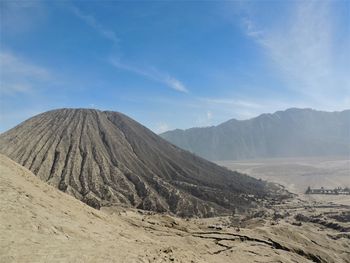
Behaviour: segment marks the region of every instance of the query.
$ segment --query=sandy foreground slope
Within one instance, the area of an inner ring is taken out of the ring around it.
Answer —
[[[260,211],[259,216],[223,218],[197,219],[186,220],[165,215],[150,213],[138,210],[119,207],[110,208],[98,211],[63,193],[41,181],[26,169],[0,154],[0,262],[350,262],[350,234],[317,223],[305,222],[294,225],[294,216],[299,213],[310,217],[315,214],[325,216],[337,212],[346,213],[350,210],[348,206],[322,205],[314,201],[294,200],[287,204],[279,204],[274,207]],[[235,219],[239,220],[240,227],[233,227]],[[340,225],[346,228],[349,224],[346,219]],[[317,208],[310,208],[310,204]]]

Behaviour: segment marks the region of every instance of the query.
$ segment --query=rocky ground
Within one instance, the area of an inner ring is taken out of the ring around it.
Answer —
[[[288,201],[266,203],[264,208],[256,209],[244,214],[236,214],[226,217],[217,217],[204,219],[196,218],[187,219],[174,217],[168,215],[117,206],[96,210],[44,183],[26,169],[1,154],[0,164],[0,262],[212,262],[346,262],[350,262],[350,205],[345,197],[341,200],[324,201],[315,196],[298,196]]]

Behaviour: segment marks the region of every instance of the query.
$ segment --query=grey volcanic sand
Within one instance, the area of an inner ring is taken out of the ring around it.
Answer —
[[[112,207],[105,207],[98,211],[44,183],[28,170],[0,154],[0,262],[108,262],[139,263],[146,262],[159,263],[163,262],[188,263],[231,263],[273,262],[290,263],[294,262],[303,263],[317,262],[328,263],[350,263],[350,238],[349,233],[336,231],[333,227],[341,225],[345,228],[350,228],[350,222],[344,222],[344,216],[335,221],[335,215],[350,215],[348,206],[338,206],[325,203],[305,202],[294,200],[289,203],[277,205],[268,210],[259,217],[247,220],[241,219],[247,226],[238,228],[227,225],[229,217],[219,217],[203,219],[183,219],[130,208]],[[320,225],[319,223],[303,222],[301,226],[293,225],[294,215],[301,213],[306,217],[330,223]],[[273,221],[276,211],[286,217]],[[221,225],[222,230],[212,228],[212,225]]]
[[[240,174],[214,164],[180,149],[164,140],[143,126],[124,115],[120,113],[85,109],[59,109],[40,114],[24,122],[12,129],[0,135],[0,152],[27,168],[44,181],[57,188],[96,208],[119,204],[160,212],[168,211],[180,216],[209,216],[228,213],[235,208],[249,208],[258,196],[265,197],[268,190],[265,183],[248,176]]]

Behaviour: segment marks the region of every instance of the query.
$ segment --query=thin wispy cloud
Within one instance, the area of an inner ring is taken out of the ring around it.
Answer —
[[[237,99],[233,98],[198,98],[198,107],[203,109],[204,112],[210,112],[211,114],[210,123],[215,121],[217,123],[219,119],[222,122],[232,118],[239,119],[247,119],[258,116],[262,113],[274,112],[276,111],[294,107],[301,108],[309,108],[309,105],[303,101],[288,100],[284,100],[275,98],[266,99],[260,98],[241,98]],[[202,120],[201,124],[203,124],[203,117],[200,119]],[[208,125],[208,122],[204,124]]]
[[[168,87],[174,90],[181,92],[187,93],[188,89],[185,86],[181,81],[166,73],[164,73],[154,68],[146,69],[141,68],[124,63],[122,63],[116,60],[112,60],[111,63],[114,66],[119,69],[125,70],[140,75],[157,82],[165,84]],[[86,23],[91,27],[95,29],[100,35],[109,40],[115,44],[119,44],[119,39],[116,34],[113,30],[108,29],[104,26],[93,16],[85,13],[81,10],[75,6],[71,6],[69,7],[74,14]]]
[[[136,67],[125,63],[121,63],[120,61],[111,59],[110,61],[113,66],[119,69],[131,72],[136,74],[147,78],[153,81],[164,84],[168,87],[172,89],[180,92],[187,93],[189,92],[185,85],[179,80],[170,75],[166,73],[161,72],[158,70],[154,68],[146,69]]]
[[[1,132],[42,111],[47,108],[46,104],[49,99],[47,98],[43,99],[43,91],[53,83],[57,82],[56,75],[50,70],[30,60],[11,51],[7,50],[5,51],[0,51],[0,124],[1,122],[0,131]]]
[[[195,125],[198,126],[204,127],[212,125],[212,123],[214,116],[212,111],[211,110],[207,110],[199,114],[198,114],[195,121]]]
[[[247,35],[251,37],[256,38],[258,40],[264,37],[264,35],[263,31],[258,29],[255,25],[251,17],[246,17],[242,19],[242,22],[245,28],[246,32]]]
[[[254,16],[248,16],[243,19],[243,24],[246,30],[246,34],[259,44],[265,51],[268,57],[275,66],[277,74],[280,73],[283,77],[287,86],[291,89],[295,90],[303,96],[307,96],[315,102],[319,102],[325,104],[331,99],[340,99],[339,94],[350,96],[349,92],[350,88],[350,76],[343,68],[350,65],[348,61],[341,69],[338,62],[339,57],[346,55],[346,51],[334,45],[334,40],[336,33],[336,19],[331,1],[298,1],[290,17],[285,17],[286,21],[281,21],[280,25],[273,28],[265,27],[256,23]]]
[[[240,100],[223,98],[200,98],[201,101],[214,105],[214,104],[218,105],[229,106],[235,106],[251,108],[257,108],[255,109],[261,108],[261,105],[257,103],[249,101],[244,100]]]
[[[23,33],[27,33],[41,25],[45,23],[48,16],[47,7],[47,3],[44,1],[19,1],[3,0],[0,2],[1,10],[1,28],[2,32],[6,32],[13,36],[22,35]]]
[[[156,124],[156,128],[154,130],[155,133],[159,134],[167,131],[171,129],[170,128],[168,124],[164,122],[160,122]]]
[[[256,112],[259,112],[263,106],[255,102],[246,100],[229,98],[199,97],[201,98],[197,98],[197,102],[195,108],[199,109],[203,112],[196,118],[196,126],[208,126],[222,122],[232,118],[242,119],[246,119],[255,116]]]
[[[47,69],[44,68],[33,64],[29,62],[24,59],[17,56],[9,52],[0,52],[0,60],[1,70],[2,74],[6,74],[26,76],[33,77],[33,78],[46,80],[50,78],[50,74]]]
[[[27,93],[31,92],[33,88],[32,86],[28,84],[18,83],[2,83],[1,86],[1,93],[6,94],[14,94],[23,93]]]
[[[109,29],[104,26],[98,21],[97,21],[95,17],[91,15],[85,13],[80,9],[75,6],[72,5],[68,7],[75,15],[91,27],[97,31],[100,35],[109,40],[115,44],[119,44],[119,39],[114,31]]]
[[[34,87],[39,83],[46,82],[52,79],[52,74],[46,68],[39,66],[13,54],[9,52],[0,52],[0,89],[2,94],[9,94],[28,93],[32,91]]]

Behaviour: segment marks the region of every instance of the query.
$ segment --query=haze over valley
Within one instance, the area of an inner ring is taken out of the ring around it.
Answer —
[[[339,187],[350,187],[350,109],[338,112],[327,112],[308,109],[291,108],[284,111],[279,111],[272,114],[267,113],[251,119],[239,121],[234,119],[229,120],[217,126],[192,128],[185,130],[172,130],[159,135],[166,140],[201,157],[211,160],[232,170],[238,171],[252,176],[284,185],[290,191],[296,193],[304,193],[308,187],[319,188],[323,187],[333,189]]]
[[[348,157],[350,153],[350,110],[346,110],[338,112],[327,112],[308,109],[299,109],[293,108],[283,111],[279,111],[272,114],[266,113],[252,119],[240,121],[233,119],[227,121],[217,126],[169,131],[161,134],[161,136],[170,142],[182,148],[190,151],[204,158],[215,161],[234,160],[289,157],[320,157],[325,156],[332,157],[337,156]]]
[[[350,187],[350,158],[346,156],[342,157],[310,157],[288,158],[279,158],[261,159],[234,161],[218,161],[217,163],[228,168],[251,176],[283,185],[291,192],[300,194],[304,193],[308,187],[317,188],[323,187],[329,189],[334,189],[340,187]]]
[[[26,1],[0,0],[0,263],[63,263],[67,262],[160,263],[350,263],[350,45],[349,22],[350,6],[348,1],[315,0],[305,1],[225,1],[80,1],[74,0]]]
[[[24,260],[43,262],[49,259],[60,262],[81,260],[85,262],[219,262],[269,262],[273,260],[281,262],[349,262],[350,202],[349,195],[331,196],[304,195],[301,190],[305,182],[303,177],[317,181],[317,187],[325,179],[347,183],[349,160],[304,158],[296,159],[280,158],[250,161],[226,161],[217,163],[233,170],[229,170],[194,155],[167,142],[140,124],[121,113],[88,109],[59,109],[37,115],[0,135],[1,205],[1,218],[0,260],[6,262],[20,262]],[[289,233],[287,238],[279,233]],[[6,155],[19,163],[11,161]],[[256,179],[245,174],[252,174]]]

